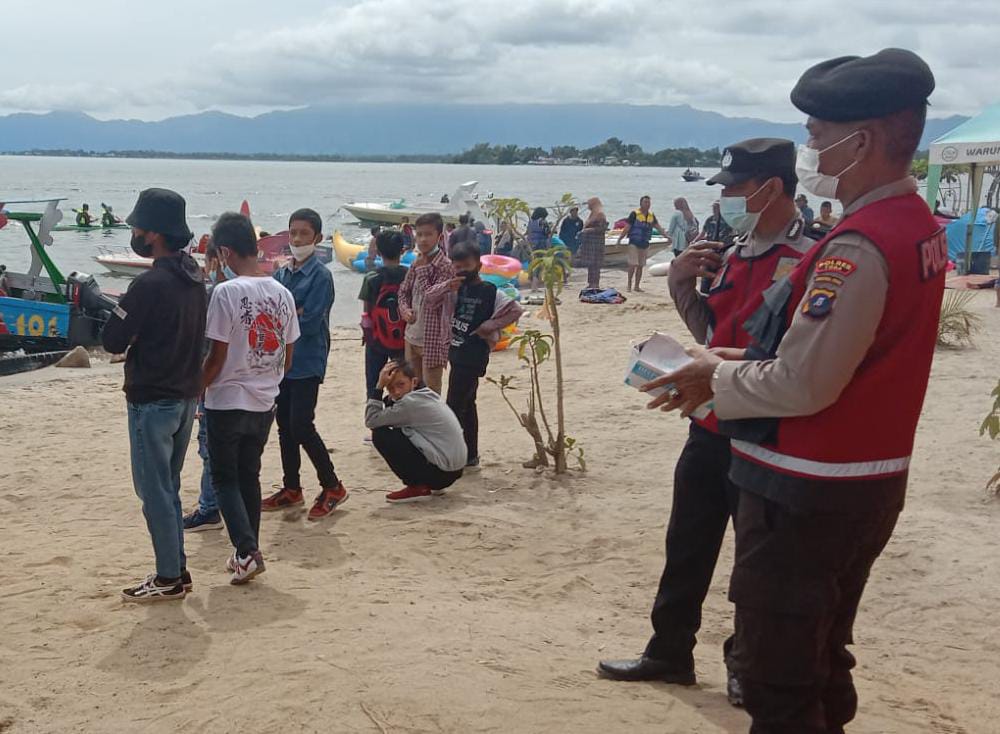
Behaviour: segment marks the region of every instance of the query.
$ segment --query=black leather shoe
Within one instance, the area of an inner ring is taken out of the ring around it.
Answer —
[[[738,677],[734,671],[727,666],[727,697],[729,702],[732,706],[742,708],[744,704],[743,699],[742,685]]]
[[[603,660],[599,662],[598,673],[601,677],[622,681],[660,681],[680,685],[691,686],[696,684],[696,677],[694,671],[690,669],[682,669],[670,662],[643,656],[637,659],[621,660]]]

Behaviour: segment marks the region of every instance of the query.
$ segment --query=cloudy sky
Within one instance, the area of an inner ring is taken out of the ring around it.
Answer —
[[[973,112],[1000,98],[996,72],[1000,32],[995,0],[827,0],[725,0],[284,0],[143,0],[48,0],[44,3],[2,0],[4,36],[0,51],[0,111],[83,110],[101,118],[128,117],[154,119],[213,108],[244,114],[317,103],[414,98],[459,102],[629,102],[643,104],[686,104],[731,115],[757,116],[775,120],[800,120],[787,94],[799,74],[812,63],[837,55],[870,53],[887,46],[909,47],[924,56],[938,77],[932,116]]]

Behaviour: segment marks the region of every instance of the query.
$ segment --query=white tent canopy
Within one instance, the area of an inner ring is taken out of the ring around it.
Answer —
[[[983,176],[986,166],[1000,165],[1000,103],[995,103],[985,109],[978,115],[968,120],[936,140],[930,145],[926,200],[933,209],[936,205],[943,167],[947,165],[968,166],[970,175],[969,222],[966,235],[965,268],[970,268],[974,224],[982,192]]]

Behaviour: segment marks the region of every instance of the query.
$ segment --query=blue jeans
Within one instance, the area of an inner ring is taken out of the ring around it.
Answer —
[[[198,452],[202,462],[202,468],[198,506],[200,513],[204,515],[211,515],[219,512],[218,504],[211,477],[211,466],[207,438],[207,422],[204,412],[204,405],[201,401],[198,406]]]
[[[161,400],[148,403],[128,403],[128,420],[133,481],[136,493],[142,503],[142,508],[153,545],[157,574],[163,578],[176,579],[186,567],[183,540],[183,526],[180,493],[180,476],[191,435],[196,405],[195,400]]]

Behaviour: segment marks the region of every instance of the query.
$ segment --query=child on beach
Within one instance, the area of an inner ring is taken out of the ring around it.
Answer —
[[[467,460],[467,452],[460,424],[440,395],[427,387],[421,386],[415,370],[407,363],[388,362],[380,373],[377,385],[380,396],[383,389],[387,390],[388,398],[384,401],[378,398],[369,399],[366,405],[365,424],[372,431],[373,445],[404,485],[403,489],[387,494],[386,500],[391,503],[406,503],[427,500],[442,493],[461,477]]]
[[[363,305],[362,321],[363,341],[365,348],[365,369],[367,398],[378,398],[381,392],[377,387],[380,371],[389,360],[400,361],[404,360],[405,344],[404,335],[406,324],[402,317],[399,301],[399,291],[408,269],[400,265],[400,258],[405,244],[400,232],[388,230],[380,233],[376,239],[376,249],[383,262],[381,267],[365,276],[358,296]]]
[[[442,246],[444,224],[440,214],[430,213],[419,216],[416,222],[416,239],[418,256],[408,271],[399,292],[400,310],[407,324],[405,332],[405,354],[407,362],[412,366],[418,379],[441,395],[444,369],[448,361],[451,310],[445,299],[455,272]]]
[[[449,254],[457,275],[451,282],[449,301],[452,308],[452,333],[449,354],[450,371],[447,398],[447,403],[458,419],[462,427],[467,450],[467,468],[474,469],[479,467],[477,394],[479,379],[485,375],[491,351],[499,340],[501,330],[517,321],[523,313],[522,308],[493,284],[480,279],[480,251],[477,245],[468,242],[456,245]]]
[[[291,293],[275,279],[259,272],[256,237],[250,220],[236,212],[220,215],[211,232],[219,253],[227,279],[213,290],[208,311],[206,334],[211,346],[204,367],[204,378],[208,447],[211,458],[212,481],[234,552],[226,563],[233,584],[244,584],[266,569],[259,545],[261,503],[260,476],[261,456],[269,435],[281,380],[292,364],[293,347],[300,334],[295,301]]]
[[[183,527],[185,532],[197,532],[213,529],[219,529],[223,525],[211,479],[211,464],[208,451],[207,436],[207,427],[204,412],[204,402],[203,397],[199,400],[196,416],[198,423],[197,439],[199,456],[202,461],[199,498],[197,508],[183,517]],[[217,250],[212,242],[208,241],[205,251],[205,274],[212,286],[225,280]]]
[[[274,273],[274,279],[290,291],[294,299],[301,337],[296,346],[296,360],[280,383],[276,406],[276,416],[283,474],[282,488],[263,501],[262,511],[279,511],[304,504],[300,473],[303,450],[315,469],[320,489],[307,515],[307,520],[316,521],[326,517],[348,498],[348,493],[336,472],[328,450],[314,423],[320,387],[325,378],[330,347],[329,317],[334,300],[334,285],[332,273],[315,255],[316,245],[322,242],[322,220],[316,211],[305,208],[293,212],[289,220],[289,242],[293,257],[291,262]]]

